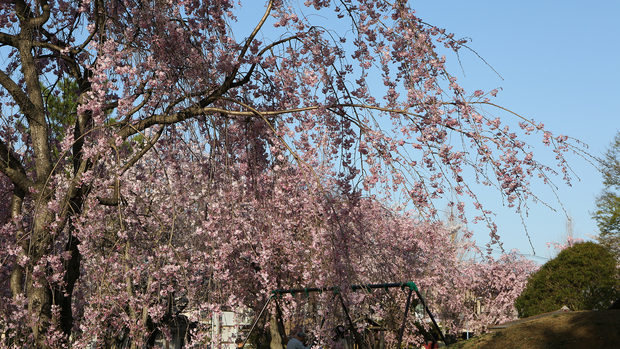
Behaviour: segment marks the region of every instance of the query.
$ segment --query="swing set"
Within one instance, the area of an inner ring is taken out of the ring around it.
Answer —
[[[319,292],[319,293],[328,292],[333,292],[334,297],[339,296],[343,310],[359,348],[362,348],[362,340],[359,333],[355,331],[355,327],[342,297],[339,288],[337,287],[326,287],[318,288],[314,287],[306,288],[273,290],[271,294],[252,326],[243,343],[244,346],[272,300],[274,300],[279,311],[280,308],[278,302],[282,295],[289,294],[294,295],[298,293],[303,293],[308,297],[310,293]],[[444,336],[417,287],[415,283],[411,282],[358,285],[354,285],[350,286],[352,291],[365,291],[370,293],[374,289],[385,289],[387,292],[389,288],[401,288],[401,290],[409,289],[404,313],[404,318],[398,336],[398,349],[401,349],[406,322],[411,302],[412,293],[415,292],[424,309],[429,316],[435,328],[445,343],[447,343]],[[280,327],[279,332],[283,334],[284,328],[283,324],[280,321],[277,326]],[[435,344],[437,340],[432,335],[432,340]]]

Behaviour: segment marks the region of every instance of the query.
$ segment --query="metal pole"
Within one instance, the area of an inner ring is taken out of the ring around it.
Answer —
[[[280,295],[288,293],[292,294],[299,293],[319,292],[330,291],[337,291],[338,287],[331,286],[333,287],[315,287],[292,289],[281,289],[272,291],[272,293]],[[368,290],[382,288],[384,289],[396,287],[405,287],[409,286],[409,282],[405,283],[391,283],[379,284],[357,285],[351,285],[350,287],[352,291],[364,290]]]
[[[385,289],[393,287],[400,287],[402,288],[407,287],[416,292],[417,295],[440,335],[442,340],[447,344],[447,342],[441,330],[438,325],[414,282],[407,282],[403,283],[390,283],[380,284],[354,285],[350,286],[352,291],[365,290],[369,291],[372,289],[383,288]],[[338,295],[338,287],[324,287],[320,288],[310,288],[288,289],[275,290],[271,292],[276,296],[288,293],[292,294],[304,292],[306,293],[313,292],[333,291]],[[276,301],[277,310],[279,310],[279,306],[277,300]],[[356,341],[358,341],[357,331],[355,331],[356,337]],[[350,322],[353,330],[355,330],[353,327],[352,322],[349,317]],[[344,308],[344,303],[341,296],[341,302]],[[345,306],[345,311],[348,317],[348,312]],[[437,342],[433,336],[433,342]]]
[[[426,304],[422,296],[418,290],[415,290],[417,295],[419,298],[432,321],[440,335],[442,339],[446,345],[448,344],[441,330],[435,320],[432,314]],[[436,343],[436,341],[433,336],[433,342]]]
[[[352,320],[344,303],[343,297],[339,294],[338,294],[342,306],[349,323],[350,329],[353,333],[355,340],[358,345],[358,349],[363,349],[363,345],[362,340],[359,336],[359,334],[356,329]]]
[[[406,325],[407,318],[410,305],[411,297],[412,297],[413,289],[411,288],[410,287],[407,299],[403,322],[399,333],[398,344],[398,349],[401,349],[402,342],[402,338],[404,334],[404,330]]]
[[[286,343],[288,339],[286,335],[286,332],[284,324],[282,317],[282,311],[277,298],[275,299],[276,309],[276,319],[278,330],[279,333],[281,338],[281,342],[284,348]]]
[[[255,321],[250,330],[250,331],[246,337],[243,342],[242,347],[244,347],[249,338],[252,333],[258,322],[261,318],[265,310],[270,303],[272,296],[270,296]]]

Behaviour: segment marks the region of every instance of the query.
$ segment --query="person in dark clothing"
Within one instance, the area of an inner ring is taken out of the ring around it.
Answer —
[[[303,332],[298,332],[294,337],[289,340],[286,349],[308,349],[313,345],[306,346],[302,343],[304,342],[306,338],[306,334]]]

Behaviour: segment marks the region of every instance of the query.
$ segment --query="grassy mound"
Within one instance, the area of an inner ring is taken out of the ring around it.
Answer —
[[[508,349],[513,348],[534,349],[538,348],[553,349],[569,349],[598,348],[602,349],[613,348],[620,348],[620,310],[606,310],[602,311],[578,311],[555,315],[524,322],[504,329],[482,335],[467,341],[462,341],[449,346],[449,348],[470,349]]]

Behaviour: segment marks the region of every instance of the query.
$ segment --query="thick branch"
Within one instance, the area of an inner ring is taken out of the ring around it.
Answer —
[[[154,115],[146,119],[140,121],[132,125],[125,126],[120,130],[118,134],[121,139],[126,139],[131,136],[139,133],[154,125],[163,125],[172,124],[183,121],[196,116],[206,114],[201,110],[206,109],[213,109],[211,108],[200,108],[195,106],[186,108],[179,112],[168,115]]]
[[[41,0],[41,5],[42,13],[40,16],[34,17],[30,19],[29,24],[34,27],[41,27],[49,20],[50,16],[50,8],[46,0]]]
[[[36,59],[33,55],[32,44],[33,28],[26,19],[20,23],[21,31],[17,38],[16,42],[21,62],[21,68],[26,86],[26,91],[30,104],[23,101],[21,103],[28,107],[32,104],[30,110],[24,111],[29,123],[34,155],[35,166],[37,175],[37,181],[41,183],[45,182],[48,178],[52,171],[52,164],[49,144],[48,141],[48,126],[45,118],[44,105]],[[25,5],[25,17],[29,15],[30,11],[27,5],[18,2],[18,9]],[[4,82],[11,86],[10,81],[6,81],[7,75],[2,73]],[[21,95],[24,92],[11,87],[22,99]],[[46,0],[41,6],[47,6]]]
[[[8,34],[4,33],[0,33],[0,43],[3,44],[11,46],[15,46],[15,36]]]
[[[41,0],[40,4],[42,11],[42,15],[34,17],[29,5],[22,0],[15,0],[15,2],[18,14],[22,16],[26,20],[25,22],[30,26],[38,28],[42,27],[50,18],[50,8],[48,4],[47,0]]]
[[[101,205],[108,206],[118,206],[118,205],[120,201],[120,184],[118,180],[116,180],[114,184],[113,192],[113,196],[112,198],[106,197],[97,197],[98,200]]]
[[[199,115],[215,114],[216,113],[241,116],[256,116],[256,113],[252,111],[237,111],[214,107],[206,107],[202,108],[196,107],[189,107],[179,112],[168,115],[155,115],[132,125],[124,127],[119,133],[119,136],[124,139],[140,132],[154,125],[164,125],[177,123]],[[369,105],[349,103],[326,105],[320,105],[305,107],[282,110],[270,111],[260,111],[261,115],[268,116],[273,116],[314,110],[319,109],[356,108],[380,111],[408,115],[423,118],[423,116],[404,110],[387,108]],[[450,103],[441,103],[444,104],[452,104]]]
[[[35,105],[31,101],[26,93],[7,75],[4,71],[0,70],[0,85],[6,89],[17,103],[20,108],[20,110],[30,121],[32,116],[36,114],[37,112]]]
[[[35,47],[39,47],[48,49],[52,51],[57,51],[59,52],[63,50],[66,50],[67,48],[60,45],[49,43],[47,42],[33,41],[32,46]],[[70,54],[76,54],[80,52],[77,49],[73,48],[69,48],[67,52]]]
[[[235,69],[229,76],[227,76],[221,86],[205,98],[198,102],[196,106],[186,108],[176,113],[168,114],[170,106],[164,115],[155,115],[131,125],[127,125],[120,130],[119,136],[123,139],[143,131],[151,126],[159,124],[161,125],[177,123],[196,116],[217,112],[226,112],[217,108],[213,108],[213,112],[209,112],[208,105],[221,98],[229,89],[240,86],[248,82],[257,64],[253,64],[250,69],[241,80],[235,82],[234,79],[239,69]],[[244,55],[245,51],[251,40],[256,34],[264,22],[271,10],[272,2],[270,1],[267,11],[261,21],[252,34],[241,53],[240,58]],[[293,36],[275,42],[262,49],[259,53],[260,56],[273,47],[280,44],[297,39],[297,36]],[[177,100],[173,105],[179,103],[187,98],[187,95]],[[254,116],[254,113],[248,112],[247,116]]]
[[[0,140],[0,171],[9,177],[14,184],[20,188],[23,192],[29,192],[29,190],[34,184],[29,180],[25,171],[22,165],[19,160],[12,155],[7,147],[4,142]]]
[[[92,39],[96,33],[97,27],[97,23],[95,23],[95,30],[89,36],[81,46],[77,47],[72,47],[64,41],[53,35],[41,27],[41,32],[51,41],[56,43],[33,41],[32,46],[45,48],[58,53],[49,56],[57,59],[58,58],[62,59],[69,67],[71,75],[77,79],[81,79],[81,75],[79,65],[74,56],[81,52]],[[63,50],[65,50],[66,54],[62,54]],[[38,57],[42,58],[43,56]]]

